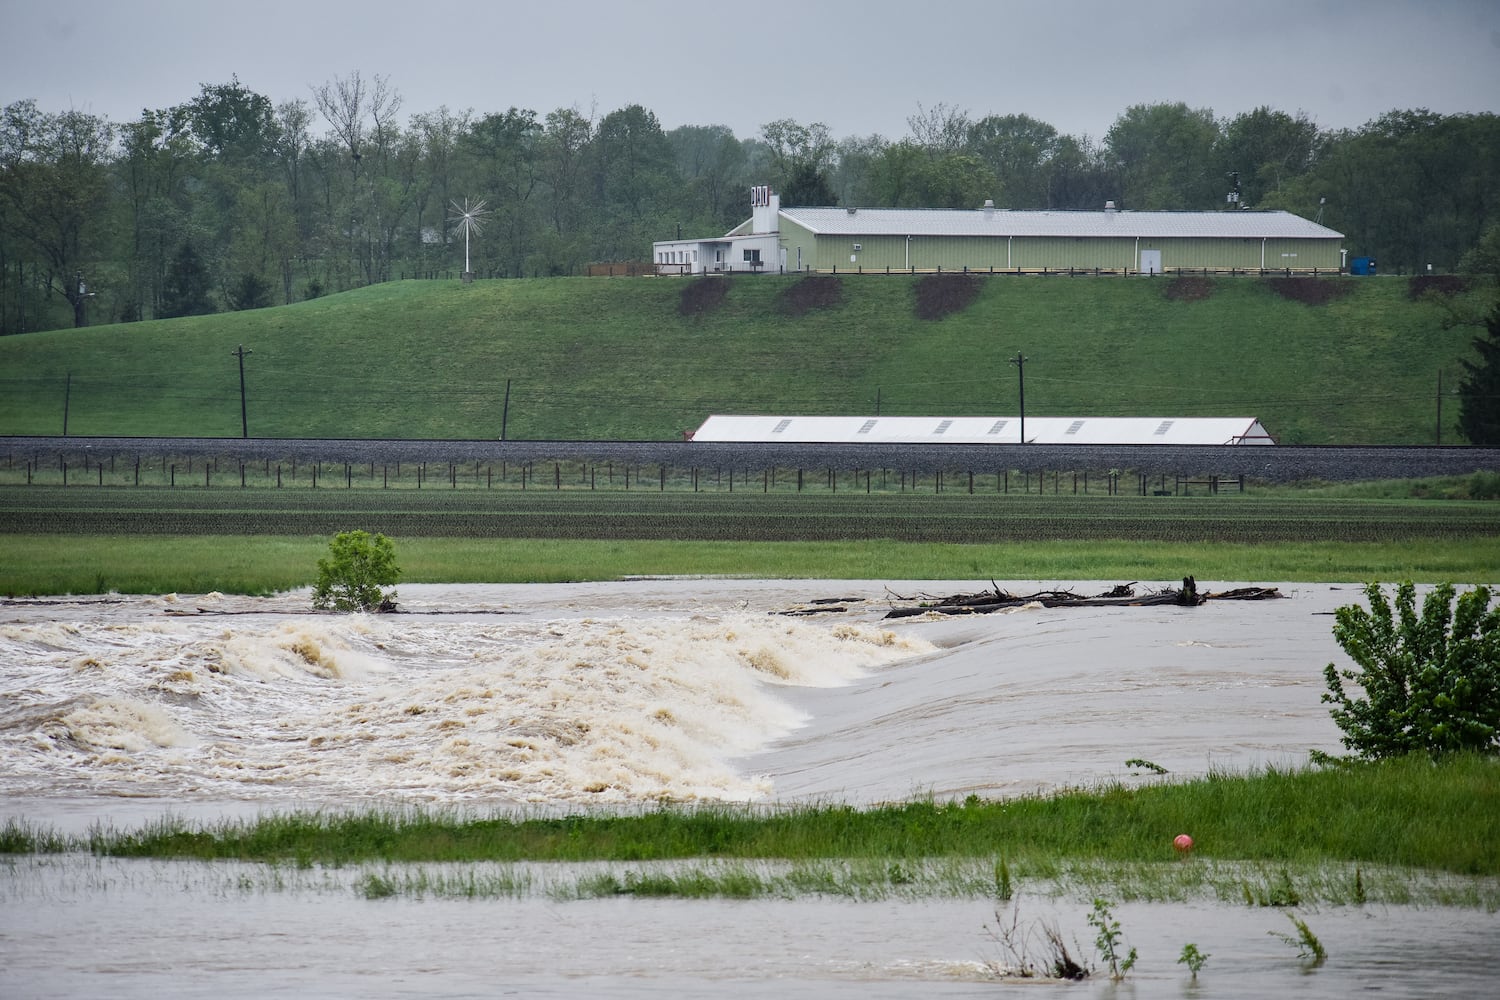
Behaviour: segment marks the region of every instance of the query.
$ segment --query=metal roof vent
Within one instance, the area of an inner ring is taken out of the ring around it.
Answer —
[[[1107,213],[1115,213],[1117,209],[1115,202],[1112,200],[1105,201],[1104,211]]]
[[[992,218],[995,211],[994,203],[992,199],[986,199],[983,204],[983,209],[986,219]]]
[[[851,216],[855,215],[857,212],[857,207],[847,207],[846,210],[847,214]]]

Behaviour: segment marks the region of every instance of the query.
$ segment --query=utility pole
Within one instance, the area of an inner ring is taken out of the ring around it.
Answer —
[[[1441,447],[1442,439],[1442,414],[1443,392],[1443,373],[1440,367],[1437,374],[1436,425],[1436,444]]]
[[[244,359],[246,355],[254,352],[246,349],[240,344],[236,351],[230,353],[238,358],[242,417],[242,438],[248,438],[248,431],[244,366]]]
[[[1028,359],[1019,352],[1014,358],[1010,359],[1010,363],[1015,365],[1018,370],[1019,403],[1020,409],[1020,443],[1026,444],[1025,429],[1024,377],[1024,364]]]
[[[510,398],[511,386],[511,380],[507,378],[502,415],[502,430],[500,440],[504,442],[507,438],[508,410]]]

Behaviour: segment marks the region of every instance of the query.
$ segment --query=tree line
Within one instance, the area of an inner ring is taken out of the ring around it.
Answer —
[[[120,124],[77,110],[53,112],[21,99],[0,109],[0,334],[263,307],[403,277],[455,275],[465,264],[457,207],[484,201],[472,245],[472,270],[489,277],[584,274],[590,262],[648,259],[652,240],[723,233],[748,216],[747,188],[770,183],[786,205],[976,208],[988,199],[1010,209],[1098,210],[1108,201],[1133,210],[1286,209],[1345,233],[1352,254],[1376,257],[1382,272],[1488,268],[1500,252],[1500,115],[1391,111],[1357,129],[1321,130],[1305,116],[1263,107],[1227,119],[1181,102],[1130,106],[1097,143],[1024,114],[977,116],[948,104],[917,108],[904,137],[835,136],[826,124],[778,118],[747,139],[718,124],[664,129],[654,112],[636,103],[603,114],[574,107],[481,113],[444,107],[403,117],[401,96],[385,77],[353,73],[313,88],[311,98],[276,102],[237,81],[202,86],[195,98]]]

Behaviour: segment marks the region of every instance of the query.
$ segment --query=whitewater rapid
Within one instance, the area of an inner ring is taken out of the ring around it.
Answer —
[[[541,615],[412,602],[420,613],[346,616],[305,614],[291,598],[174,597],[13,604],[0,610],[0,665],[8,695],[0,716],[0,795],[82,795],[332,802],[384,799],[534,803],[765,798],[775,790],[767,777],[730,766],[807,723],[807,715],[785,696],[785,689],[843,686],[873,667],[932,648],[871,623],[816,623],[729,608],[707,613]]]

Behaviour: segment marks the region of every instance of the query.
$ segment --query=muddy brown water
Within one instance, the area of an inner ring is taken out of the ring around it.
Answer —
[[[362,619],[308,614],[305,592],[264,599],[195,595],[0,604],[0,813],[80,833],[96,822],[125,827],[170,813],[208,819],[298,808],[414,803],[477,811],[635,808],[660,796],[691,800],[875,802],[914,796],[999,796],[1109,780],[1150,781],[1123,762],[1149,759],[1176,777],[1305,761],[1310,749],[1338,751],[1338,733],[1320,702],[1322,665],[1343,656],[1330,636],[1333,608],[1360,598],[1357,586],[1282,584],[1283,601],[1144,608],[1025,609],[982,617],[882,620],[892,598],[976,591],[976,583],[669,580],[546,586],[402,586],[403,615]],[[367,899],[356,890],[367,870],[98,859],[82,854],[0,860],[0,996],[606,996],[722,994],[728,996],[976,996],[1035,985],[996,979],[995,903],[986,899],[604,900],[562,902],[542,891],[507,900]],[[1280,910],[1204,901],[1116,906],[1115,914],[1141,962],[1118,987],[1098,976],[1079,987],[1090,995],[1219,997],[1466,996],[1492,995],[1497,916],[1460,907],[1326,907],[1298,910],[1330,955],[1314,969],[1280,936],[1294,931]],[[1021,920],[1052,921],[1081,954],[1093,955],[1088,902],[1021,887]],[[769,614],[824,597],[857,598],[848,611],[791,619]],[[1211,956],[1195,984],[1176,959],[1189,941]],[[1059,581],[1001,581],[1012,592],[1057,588]],[[538,881],[569,877],[555,866],[535,866]],[[1100,592],[1113,583],[1069,583],[1078,592]]]

